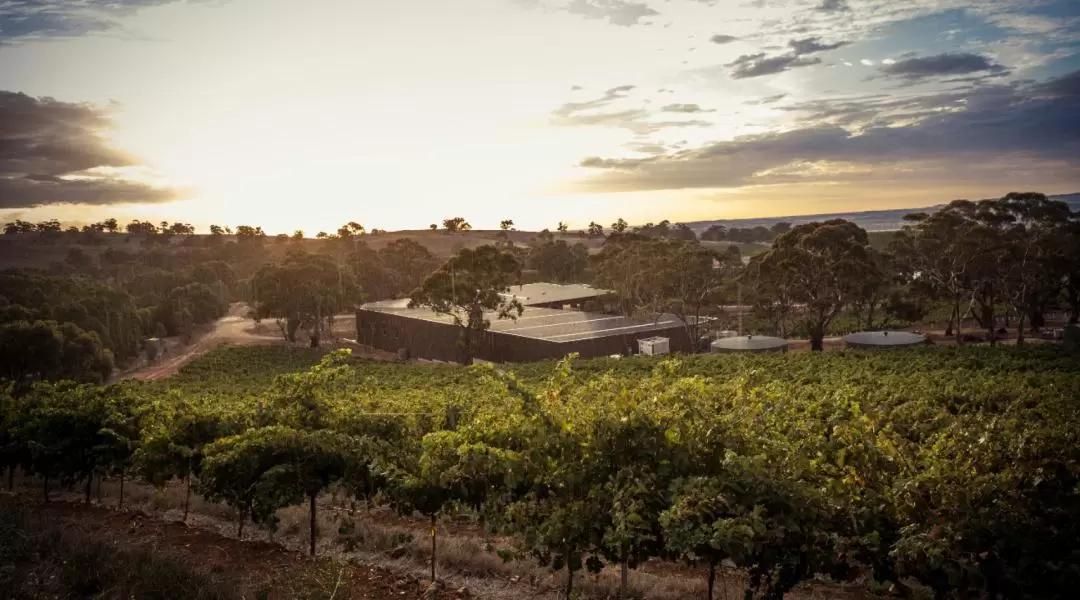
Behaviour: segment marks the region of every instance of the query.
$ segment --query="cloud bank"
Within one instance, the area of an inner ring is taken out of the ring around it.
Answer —
[[[136,202],[164,202],[177,198],[175,190],[157,188],[101,172],[112,169],[138,166],[138,161],[131,155],[111,147],[100,136],[100,132],[109,126],[109,120],[101,110],[89,105],[63,102],[48,98],[35,98],[19,93],[0,90],[0,209],[24,208],[58,203],[105,204]]]

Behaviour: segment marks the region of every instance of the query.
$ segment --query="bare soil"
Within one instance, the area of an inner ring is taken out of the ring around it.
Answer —
[[[199,573],[226,575],[243,597],[291,598],[304,597],[340,598],[361,600],[426,599],[464,600],[472,597],[467,590],[439,588],[437,594],[430,583],[377,566],[358,561],[343,561],[326,558],[311,558],[273,543],[258,541],[243,541],[222,536],[178,522],[159,519],[140,511],[126,512],[79,504],[53,502],[31,506],[35,517],[48,527],[130,549],[150,550],[155,556],[170,558]],[[26,499],[7,496],[0,498],[0,507],[7,509]]]

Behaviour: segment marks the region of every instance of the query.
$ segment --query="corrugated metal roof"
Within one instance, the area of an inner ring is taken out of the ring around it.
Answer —
[[[515,320],[504,319],[499,320],[495,314],[487,315],[491,322],[490,331],[561,343],[651,331],[660,331],[682,326],[682,322],[673,315],[631,317],[526,306],[521,316]],[[408,300],[390,300],[361,305],[361,309],[397,315],[406,318],[453,324],[453,318],[449,315],[440,315],[428,308],[407,308]]]

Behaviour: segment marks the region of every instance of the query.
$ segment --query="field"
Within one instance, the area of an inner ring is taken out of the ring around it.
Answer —
[[[57,414],[104,419],[138,446],[95,463],[86,485],[106,474],[105,503],[116,501],[118,468],[129,476],[128,501],[177,517],[191,503],[191,519],[221,535],[267,536],[290,548],[348,559],[421,577],[433,556],[444,584],[490,598],[548,597],[567,584],[565,564],[573,564],[581,598],[612,598],[621,587],[640,598],[704,597],[709,572],[725,595],[749,590],[753,597],[864,597],[892,586],[946,598],[1003,590],[1050,599],[1080,582],[1075,546],[1080,489],[1080,360],[1055,345],[1023,348],[948,348],[749,357],[704,355],[661,361],[645,357],[515,365],[508,370],[375,362],[287,346],[216,349],[187,365],[175,377],[99,390],[41,387],[5,411],[16,448],[22,431],[36,442],[21,459],[25,489],[41,491],[42,475],[52,475],[55,499],[76,500],[82,493],[62,491],[86,473],[73,457],[72,425]],[[439,547],[433,553],[424,537],[433,522]],[[186,474],[194,478],[195,501],[186,500]],[[319,539],[307,534],[309,517]]]

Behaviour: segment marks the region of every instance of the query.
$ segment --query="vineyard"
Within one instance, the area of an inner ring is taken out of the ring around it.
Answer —
[[[465,512],[514,543],[497,551],[504,560],[532,560],[566,574],[566,596],[575,598],[574,574],[613,565],[625,574],[651,560],[688,561],[707,571],[709,598],[720,565],[734,565],[743,575],[747,598],[778,599],[797,585],[819,576],[838,581],[874,578],[902,595],[923,594],[936,598],[1061,598],[1080,586],[1080,359],[1056,346],[1006,348],[931,348],[878,353],[848,352],[786,356],[690,356],[667,360],[631,358],[471,368],[364,362],[343,351],[328,353],[287,347],[222,349],[209,353],[167,380],[100,386],[43,383],[1,396],[0,458],[11,482],[15,469],[36,477],[47,500],[51,485],[84,485],[88,500],[95,475],[159,484],[181,480],[192,493],[232,507],[237,527],[279,528],[278,511],[303,505],[311,514],[310,551],[315,553],[317,499],[331,492],[362,503],[384,504],[431,524],[434,571],[440,520]]]

